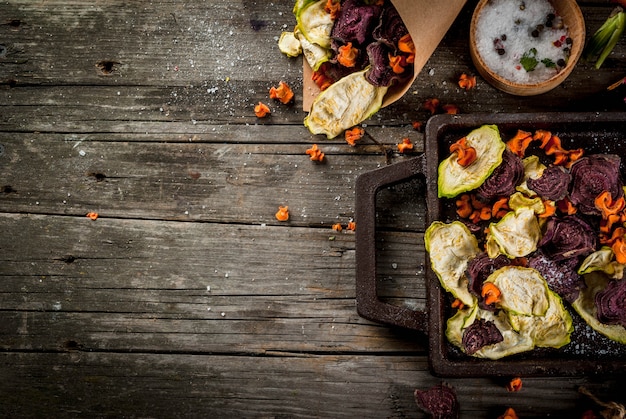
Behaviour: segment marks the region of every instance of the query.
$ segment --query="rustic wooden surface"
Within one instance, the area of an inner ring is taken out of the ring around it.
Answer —
[[[602,399],[626,403],[619,377],[525,378],[522,392],[507,393],[502,380],[485,378],[444,379],[430,374],[425,336],[366,321],[355,312],[355,233],[331,231],[332,223],[346,223],[354,217],[355,181],[360,174],[387,164],[378,147],[368,142],[353,148],[340,139],[330,141],[310,135],[302,124],[301,95],[291,107],[272,103],[272,117],[257,121],[251,108],[260,100],[268,101],[268,88],[284,79],[299,93],[302,87],[302,62],[281,56],[276,43],[280,32],[293,27],[292,1],[238,1],[0,0],[0,408],[1,417],[271,417],[424,418],[413,401],[413,390],[446,381],[456,389],[463,418],[497,417],[510,405],[523,417],[575,417],[595,405],[576,391],[584,385]],[[562,86],[540,97],[520,98],[498,92],[479,78],[477,89],[465,93],[454,85],[458,74],[474,71],[466,46],[469,20],[476,1],[470,1],[406,96],[366,122],[369,134],[391,147],[408,135],[422,151],[422,134],[411,129],[411,121],[426,121],[430,115],[421,105],[430,96],[458,106],[462,112],[626,111],[623,87],[607,94],[605,87],[626,75],[626,40],[622,40],[600,71],[582,62]],[[379,196],[381,232],[380,258],[381,296],[418,308],[424,306],[424,259],[421,235],[425,228],[424,205],[419,195],[400,188]],[[598,28],[613,6],[601,0],[581,3],[589,33]],[[314,164],[303,152],[316,141],[327,155],[326,164]],[[290,205],[291,221],[281,224],[273,218],[278,205]],[[100,213],[96,222],[84,217],[90,210]],[[394,153],[392,163],[408,158]]]

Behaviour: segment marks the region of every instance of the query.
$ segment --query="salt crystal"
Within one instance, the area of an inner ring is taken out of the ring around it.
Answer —
[[[538,0],[524,3],[525,7],[520,7],[520,2],[507,0],[492,0],[481,12],[476,25],[476,45],[478,53],[491,70],[508,80],[522,84],[530,84],[547,80],[556,75],[564,66],[568,58],[572,40],[568,36],[568,31],[548,0]]]

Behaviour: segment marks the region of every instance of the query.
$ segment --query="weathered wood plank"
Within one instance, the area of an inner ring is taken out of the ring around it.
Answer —
[[[0,238],[0,292],[2,347],[6,350],[57,350],[70,341],[90,350],[147,351],[264,353],[270,351],[319,352],[422,351],[425,343],[414,333],[396,333],[388,328],[375,325],[360,318],[355,311],[354,252],[354,234],[334,232],[330,229],[290,228],[135,220],[101,219],[93,222],[83,217],[77,217],[0,214],[3,234]],[[380,255],[379,274],[385,281],[379,293],[392,299],[399,296],[410,298],[413,307],[424,308],[423,248],[421,234],[385,233],[382,237],[386,250]]]
[[[281,30],[292,27],[291,2],[282,0],[266,8],[258,2],[217,2],[193,4],[183,8],[175,1],[134,8],[124,7],[123,1],[94,4],[69,3],[65,1],[45,2],[11,2],[0,6],[0,12],[20,25],[0,24],[0,40],[5,38],[6,57],[0,59],[0,79],[7,87],[0,90],[0,104],[14,105],[3,110],[2,124],[9,130],[45,131],[87,130],[91,123],[94,130],[100,131],[107,121],[114,126],[121,127],[134,120],[148,126],[146,121],[231,124],[235,122],[251,124],[257,122],[251,108],[260,100],[266,100],[269,87],[284,78],[298,93],[302,82],[301,59],[287,59],[277,50],[276,40]],[[565,83],[539,100],[512,96],[496,90],[483,81],[470,93],[456,87],[456,79],[461,72],[474,72],[466,43],[473,2],[469,2],[407,95],[389,108],[383,110],[367,123],[392,125],[409,123],[413,120],[425,121],[429,114],[421,106],[428,97],[438,97],[445,103],[457,103],[463,112],[598,110],[623,110],[623,95],[606,93],[605,88],[626,73],[626,46],[620,42],[601,70],[595,70],[588,64],[582,62]],[[273,104],[273,123],[301,124],[304,115],[299,95],[291,108]],[[588,4],[583,7],[588,28],[595,30],[609,14],[610,7]],[[103,75],[95,65],[103,60],[115,63],[110,75]],[[571,102],[572,90],[580,100]],[[78,26],[82,37],[75,37]]]
[[[271,144],[273,136],[291,132],[257,127],[257,141],[266,141],[270,144],[238,144],[236,132],[244,133],[246,129],[233,130],[225,139],[231,143],[221,143],[221,134],[202,134],[191,142],[159,143],[123,142],[118,135],[110,143],[107,136],[42,135],[36,134],[0,134],[0,143],[3,147],[0,170],[0,210],[5,211],[56,214],[83,215],[90,211],[97,211],[103,217],[208,221],[267,224],[277,224],[274,215],[279,205],[289,205],[291,213],[290,225],[329,226],[337,222],[345,223],[354,216],[354,183],[359,174],[385,164],[385,159],[377,146],[365,146],[373,155],[355,155],[354,149],[345,143],[319,144],[327,154],[324,165],[311,162],[305,151],[311,144],[291,145]],[[423,203],[419,196],[423,191],[416,187],[415,191],[406,190],[404,196],[416,196],[402,206],[396,206],[394,222],[415,226],[415,219],[423,227]],[[409,128],[386,131],[401,141],[402,136],[412,136],[420,149],[419,138]],[[151,141],[168,138],[159,135]],[[408,157],[396,155],[397,161]]]
[[[282,57],[275,44],[280,31],[293,27],[292,1],[164,1],[153,2],[50,0],[15,0],[0,2],[0,108],[0,348],[0,415],[11,417],[425,417],[415,409],[411,390],[440,382],[428,372],[424,335],[371,323],[357,316],[354,304],[354,233],[334,233],[328,226],[354,217],[354,181],[359,174],[386,163],[374,144],[348,147],[342,139],[330,141],[309,134],[302,124],[300,91],[302,84],[301,60]],[[465,43],[475,0],[469,2],[406,96],[367,121],[367,132],[390,146],[408,134],[422,152],[422,134],[411,130],[411,121],[426,121],[430,114],[421,106],[431,96],[460,106],[461,112],[536,112],[578,110],[624,110],[623,88],[608,94],[604,88],[626,74],[626,45],[622,40],[599,72],[582,62],[564,85],[541,97],[519,98],[499,92],[480,79],[477,89],[465,93],[455,85],[460,72],[475,72]],[[379,294],[395,304],[424,307],[424,259],[421,233],[426,227],[420,182],[387,189],[379,193]],[[614,379],[525,378],[522,393],[506,393],[502,382],[485,379],[448,380],[457,388],[463,417],[497,417],[510,405],[523,417],[575,417],[592,404],[575,392],[579,384],[588,385],[599,397],[624,403],[621,385]],[[288,81],[298,94],[291,107],[271,102],[272,117],[257,121],[251,109],[279,79]],[[604,21],[613,5],[604,0],[581,2],[589,33]],[[325,165],[313,165],[303,153],[312,142],[320,142],[329,159]],[[289,204],[293,214],[290,223],[278,223],[272,218],[278,204]],[[83,216],[94,209],[102,215],[95,223]]]
[[[274,417],[308,418],[317,417],[350,418],[379,418],[383,417],[422,418],[427,417],[418,410],[413,399],[414,388],[426,389],[442,381],[428,374],[426,359],[418,356],[284,356],[244,357],[237,356],[97,353],[71,350],[65,353],[52,354],[20,353],[0,355],[3,378],[0,387],[5,403],[0,404],[0,412],[6,417],[32,417],[53,416],[61,418],[81,416],[104,417]],[[584,381],[576,379],[527,379],[520,393],[508,393],[502,384],[486,379],[445,380],[456,389],[463,418],[496,418],[509,406],[514,407],[521,417],[530,418],[557,417],[579,417],[581,412],[594,405],[578,396],[577,389]],[[586,386],[605,400],[623,401],[623,395],[614,390],[616,382],[611,380]]]

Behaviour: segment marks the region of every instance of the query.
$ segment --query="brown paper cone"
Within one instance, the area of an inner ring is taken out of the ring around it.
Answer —
[[[390,88],[383,100],[383,107],[387,106],[402,97],[411,86],[413,82],[439,44],[465,4],[467,0],[446,0],[442,2],[431,0],[391,0],[402,18],[413,40],[416,50],[413,78],[404,83]],[[317,86],[312,80],[312,70],[305,59],[303,62],[303,109],[308,112],[314,100],[320,92]]]

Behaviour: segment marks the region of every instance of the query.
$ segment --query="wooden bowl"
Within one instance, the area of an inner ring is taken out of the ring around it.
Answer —
[[[489,4],[491,0],[480,0],[476,7],[472,18],[470,30],[470,55],[477,70],[482,77],[493,86],[507,93],[520,96],[530,96],[544,93],[553,89],[564,81],[575,67],[582,53],[585,40],[585,23],[580,9],[575,0],[549,0],[558,15],[562,18],[565,25],[568,29],[568,34],[572,41],[570,54],[566,64],[559,72],[547,80],[536,82],[522,83],[510,80],[495,72],[488,66],[478,50],[477,33],[477,23],[485,6]]]

